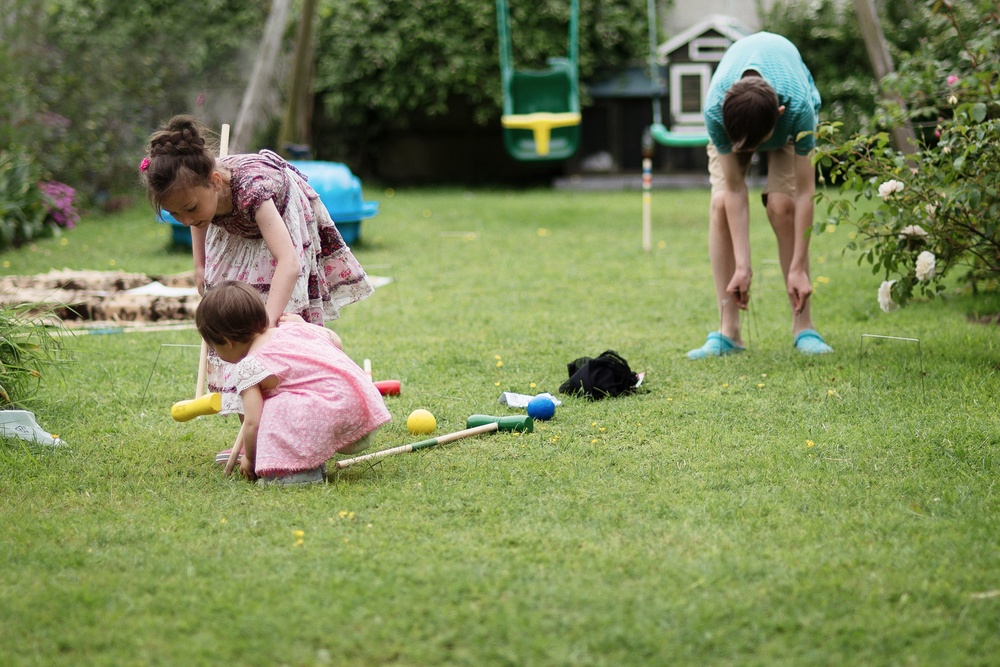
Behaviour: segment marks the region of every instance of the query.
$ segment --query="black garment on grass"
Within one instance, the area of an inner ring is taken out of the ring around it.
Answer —
[[[612,350],[607,350],[595,358],[581,357],[568,364],[569,379],[558,388],[561,393],[582,395],[594,400],[598,400],[609,396],[613,397],[634,392],[638,381],[638,375],[631,370],[626,360]]]

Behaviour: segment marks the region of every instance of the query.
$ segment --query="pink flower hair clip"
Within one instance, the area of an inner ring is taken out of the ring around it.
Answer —
[[[144,157],[141,161],[139,166],[139,170],[141,173],[145,173],[149,167],[150,161],[149,157]]]

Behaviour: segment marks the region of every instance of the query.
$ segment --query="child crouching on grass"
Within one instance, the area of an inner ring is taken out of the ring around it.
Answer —
[[[234,375],[244,406],[241,471],[249,480],[287,484],[322,482],[325,476],[325,463],[337,453],[352,454],[371,446],[374,432],[391,417],[378,390],[368,376],[342,351],[338,335],[322,326],[307,323],[299,316],[287,313],[280,318],[277,327],[271,328],[262,296],[245,282],[227,281],[205,292],[195,314],[198,332],[224,362],[235,364]]]

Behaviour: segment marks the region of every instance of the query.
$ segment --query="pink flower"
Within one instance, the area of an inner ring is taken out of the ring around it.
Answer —
[[[946,80],[948,86],[952,86],[956,84],[959,80],[959,77],[956,75],[949,75]]]
[[[43,196],[48,221],[49,220],[58,226],[69,229],[73,228],[80,217],[73,204],[75,196],[75,190],[69,186],[57,181],[39,182],[38,186]]]
[[[144,157],[140,163],[139,167],[140,173],[145,173],[149,167],[150,161],[149,157]]]

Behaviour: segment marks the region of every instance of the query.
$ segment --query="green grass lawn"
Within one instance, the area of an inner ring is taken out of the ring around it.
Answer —
[[[496,433],[345,470],[326,485],[304,488],[261,488],[223,475],[212,459],[236,435],[235,421],[215,416],[177,424],[168,416],[171,403],[193,395],[199,341],[194,329],[67,338],[74,362],[48,380],[32,406],[40,423],[69,444],[56,452],[0,440],[0,665],[805,665],[988,665],[1000,661],[1000,503],[998,499],[998,336],[967,316],[1000,310],[998,297],[954,290],[886,316],[877,305],[878,277],[843,251],[850,229],[819,234],[812,242],[815,322],[837,353],[810,360],[792,350],[789,313],[771,232],[760,207],[752,209],[753,305],[744,322],[747,354],[693,363],[683,356],[717,326],[707,255],[707,191],[654,193],[653,252],[641,252],[640,193],[416,190],[377,194],[381,214],[365,222],[355,252],[371,274],[394,279],[333,324],[353,359],[372,359],[375,379],[401,379],[404,393],[386,400],[395,420],[380,433],[378,448],[411,442],[404,420],[417,407],[436,414],[439,434],[461,429],[472,413],[507,414],[497,400],[502,391],[556,393],[571,360],[613,348],[647,376],[641,394],[595,402],[563,396],[555,417],[529,434]],[[4,273],[31,274],[54,268],[117,269],[158,275],[189,270],[190,257],[167,249],[169,233],[146,209],[84,221],[69,234],[0,255]]]

